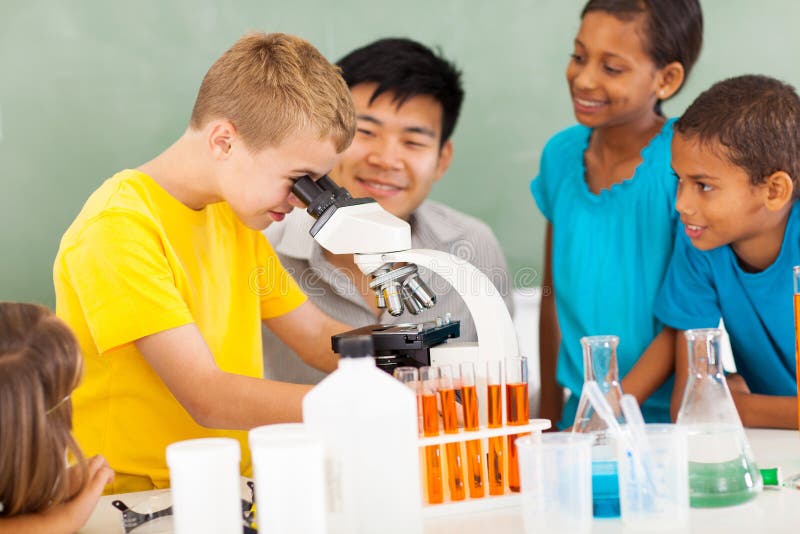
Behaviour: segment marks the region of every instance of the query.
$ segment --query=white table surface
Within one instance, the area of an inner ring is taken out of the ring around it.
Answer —
[[[766,490],[754,500],[739,506],[712,509],[691,509],[689,524],[675,532],[708,533],[787,533],[800,534],[800,490],[783,488],[779,490]],[[425,534],[433,534],[522,533],[523,529],[520,507],[512,507],[503,509],[431,518],[425,520]],[[800,472],[800,432],[758,429],[747,429],[747,436],[760,468],[781,467],[784,476]],[[131,508],[158,492],[149,491],[102,497],[89,522],[80,532],[84,534],[114,534],[123,532],[120,521],[121,513],[111,506],[111,501],[119,497]],[[595,519],[592,525],[592,533],[634,532],[624,526],[620,519]]]

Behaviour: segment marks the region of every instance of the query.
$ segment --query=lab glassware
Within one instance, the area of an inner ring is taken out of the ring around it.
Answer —
[[[762,481],[723,372],[720,349],[721,332],[717,329],[697,329],[685,331],[688,352],[689,374],[676,424],[684,426],[688,434],[688,447],[690,502],[692,507],[717,507],[738,504],[751,500],[762,488]]]
[[[503,360],[488,360],[486,364],[488,428],[499,428],[503,426],[503,397],[502,393],[503,373]],[[503,495],[505,490],[504,473],[504,440],[502,436],[488,437],[488,447],[487,464],[489,495]]]
[[[667,424],[643,424],[642,435],[638,441],[638,458],[632,457],[627,446],[619,438],[614,438],[617,448],[621,513],[623,522],[637,531],[675,529],[686,523],[689,509],[687,445],[686,429],[682,426]],[[626,439],[630,441],[635,440],[633,429],[630,424],[622,429]]]
[[[465,432],[477,432],[479,428],[479,409],[474,362],[462,362],[459,366],[464,426]],[[483,471],[483,456],[481,439],[466,440],[466,450],[469,497],[474,498],[483,497],[485,493]]]
[[[451,365],[438,366],[439,376],[439,394],[441,405],[443,426],[445,434],[457,434],[459,430],[456,397],[456,391],[452,369]],[[451,501],[457,501],[464,500],[466,494],[465,490],[463,460],[460,442],[445,444],[447,466],[448,484]]]
[[[438,370],[433,367],[425,366],[420,369],[420,380],[423,420],[423,433],[425,437],[439,436],[439,414],[437,400],[438,380]],[[441,445],[428,445],[424,450],[427,497],[429,504],[438,504],[443,502],[444,498],[443,490],[441,456]]]
[[[550,433],[539,436],[531,435],[517,439],[515,444],[519,452],[522,506],[524,527],[526,534],[589,532],[592,520],[591,460],[592,436],[575,433]]]
[[[597,382],[598,386],[613,410],[615,416],[619,422],[623,421],[620,403],[622,392],[619,380],[617,353],[619,338],[613,335],[586,336],[580,339],[583,351],[584,382],[592,380]],[[595,432],[596,444],[603,444],[606,439],[606,432],[607,426],[600,417],[596,415],[594,407],[586,396],[582,393],[573,426],[573,432],[587,433]]]
[[[506,382],[506,423],[510,426],[528,425],[529,417],[528,384],[527,371],[527,358],[510,358],[505,360]],[[514,443],[521,434],[512,434],[507,437],[508,477],[509,490],[516,492],[520,491],[519,469],[518,465],[517,450]]]
[[[597,412],[587,393],[587,388],[583,388],[572,429],[572,433],[584,433],[593,436],[592,459],[592,476],[593,510],[595,517],[616,517],[620,515],[617,463],[615,454],[609,444],[608,425]],[[620,387],[617,354],[619,338],[614,335],[583,336],[580,341],[583,349],[584,383],[596,382],[598,388],[610,407],[614,418],[619,423],[624,423],[621,408],[622,391]]]
[[[418,430],[419,434],[423,435],[423,423],[422,400],[420,392],[419,370],[415,367],[409,366],[402,366],[394,369],[393,376],[412,390],[416,396],[417,404]]]
[[[798,429],[800,429],[800,266],[793,266],[794,310],[796,359],[796,378],[798,397]]]

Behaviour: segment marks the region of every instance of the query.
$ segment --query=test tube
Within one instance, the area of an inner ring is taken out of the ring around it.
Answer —
[[[503,426],[502,394],[503,360],[486,361],[488,428],[499,428]],[[502,435],[488,438],[488,486],[490,495],[504,495],[504,456],[503,452],[504,446]]]
[[[458,420],[455,387],[452,369],[450,365],[439,366],[439,392],[442,409],[442,417],[445,434],[458,434]],[[445,444],[448,473],[448,482],[451,500],[458,501],[465,499],[465,491],[463,473],[463,467],[460,442]]]
[[[527,425],[529,421],[528,387],[527,378],[527,360],[523,358],[510,358],[505,361],[506,379],[506,421],[509,426]],[[528,433],[508,435],[508,482],[510,491],[520,492],[520,482],[517,450],[514,441],[518,438]]]
[[[793,269],[794,291],[794,309],[796,352],[796,379],[798,390],[798,429],[800,429],[800,266],[794,266]]]
[[[462,362],[459,367],[461,387],[464,428],[466,432],[479,431],[479,419],[478,402],[474,364],[470,362]],[[471,498],[479,498],[484,496],[482,449],[481,441],[478,439],[466,441],[467,468],[469,493]]]
[[[423,435],[423,419],[422,400],[420,392],[419,370],[417,368],[409,366],[402,366],[394,369],[393,376],[408,387],[415,393],[417,405],[418,425],[418,431],[420,435]]]
[[[423,416],[423,432],[426,437],[438,436],[439,432],[439,416],[436,393],[438,388],[438,369],[426,366],[419,369],[422,410]],[[430,445],[425,447],[426,484],[429,504],[443,503],[443,492],[440,445]]]

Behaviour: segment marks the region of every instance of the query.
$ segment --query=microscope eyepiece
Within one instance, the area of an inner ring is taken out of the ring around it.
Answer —
[[[296,196],[307,206],[309,206],[315,198],[325,191],[307,175],[305,175],[295,180],[292,190],[292,193]]]
[[[316,182],[306,175],[297,179],[292,187],[292,191],[298,199],[307,206],[307,211],[313,218],[317,219],[335,202],[337,191],[328,189],[330,186],[337,187],[335,183],[325,175]]]
[[[315,183],[323,189],[331,192],[336,193],[340,188],[328,175],[324,175],[318,179]]]

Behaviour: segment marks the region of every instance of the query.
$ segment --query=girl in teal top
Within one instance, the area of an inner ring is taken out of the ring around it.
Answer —
[[[653,305],[671,254],[678,217],[674,209],[676,183],[669,164],[672,123],[661,113],[661,103],[679,91],[700,51],[702,40],[702,14],[697,0],[589,0],[581,14],[582,21],[566,73],[576,119],[580,124],[556,134],[547,144],[542,155],[539,175],[531,184],[531,192],[548,223],[547,228],[540,333],[542,388],[541,416],[558,422],[561,429],[573,423],[583,381],[581,336],[611,334],[620,336],[618,358],[624,391],[636,395],[641,403],[653,394],[652,381],[641,380],[654,369],[634,365],[648,347],[672,346],[673,332],[662,325],[653,314]],[[642,407],[647,421],[668,421],[671,384],[664,384]],[[649,365],[672,366],[675,362],[665,359]],[[561,387],[566,387],[570,394],[564,407]]]

